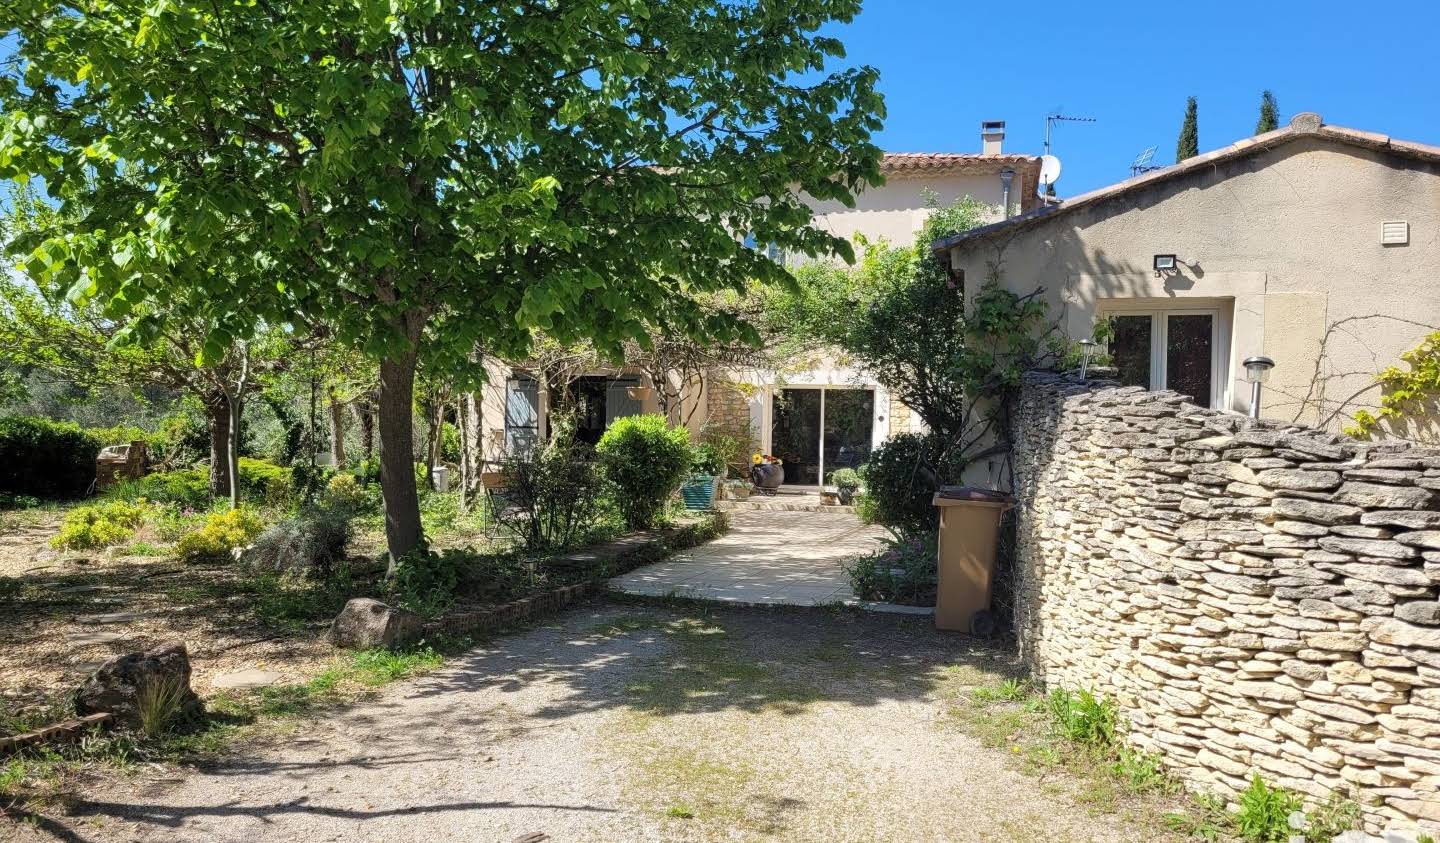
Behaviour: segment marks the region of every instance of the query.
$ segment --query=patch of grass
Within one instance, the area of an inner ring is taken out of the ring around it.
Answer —
[[[1232,820],[1226,809],[1226,798],[1211,794],[1202,794],[1194,797],[1186,810],[1168,813],[1162,818],[1166,827],[1189,838],[1207,841],[1217,841],[1229,834]]]
[[[656,615],[640,614],[627,614],[597,624],[591,627],[590,632],[595,635],[606,637],[616,636],[639,631],[656,629],[661,627],[661,621]]]
[[[1056,688],[1047,698],[1046,705],[1054,726],[1064,739],[1098,750],[1108,750],[1116,746],[1116,726],[1117,716],[1113,703],[1098,698],[1088,691],[1073,693]]]
[[[695,817],[695,812],[689,807],[682,805],[675,805],[668,808],[665,813],[668,817],[680,819],[691,819]]]
[[[141,722],[141,731],[147,738],[155,738],[167,731],[180,714],[186,688],[184,680],[178,675],[170,675],[147,684],[139,690],[137,697],[137,706]]]
[[[1005,680],[997,686],[983,686],[973,689],[970,693],[971,698],[978,703],[998,702],[1016,702],[1024,700],[1032,694],[1030,686],[1023,680],[1011,678]]]
[[[124,555],[130,556],[147,557],[163,557],[169,555],[170,551],[164,547],[144,542],[135,542],[124,549]]]

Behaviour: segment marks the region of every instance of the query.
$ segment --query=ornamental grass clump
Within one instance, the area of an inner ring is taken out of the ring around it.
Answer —
[[[596,450],[605,474],[616,490],[616,503],[628,529],[650,529],[658,524],[668,501],[691,471],[693,460],[688,431],[683,427],[668,427],[665,417],[653,414],[618,418],[601,438]]]
[[[234,551],[248,546],[264,529],[264,524],[258,516],[242,508],[237,508],[218,513],[209,514],[200,528],[181,537],[176,544],[176,554],[183,562],[194,563],[224,561],[231,557]]]
[[[114,501],[104,504],[75,508],[65,515],[60,532],[49,542],[56,549],[78,550],[102,548],[120,544],[128,540],[143,522],[150,508],[146,500],[142,498],[134,502]]]

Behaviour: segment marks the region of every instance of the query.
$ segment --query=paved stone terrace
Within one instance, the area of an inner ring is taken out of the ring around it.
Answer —
[[[885,530],[864,525],[852,513],[835,512],[742,511],[731,512],[731,530],[722,538],[612,580],[611,587],[623,593],[652,596],[671,595],[733,603],[813,606],[839,602],[856,602],[842,566],[846,558],[879,548]]]

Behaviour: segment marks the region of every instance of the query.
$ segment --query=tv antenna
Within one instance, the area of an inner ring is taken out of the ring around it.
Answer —
[[[1051,155],[1053,125],[1058,122],[1079,122],[1090,123],[1097,122],[1097,118],[1077,116],[1070,116],[1059,113],[1058,109],[1045,117],[1046,123],[1044,141],[1044,154]]]
[[[1130,166],[1132,177],[1140,175],[1147,172],[1161,168],[1161,166],[1153,163],[1153,158],[1157,150],[1157,146],[1151,146],[1140,153],[1134,160]]]

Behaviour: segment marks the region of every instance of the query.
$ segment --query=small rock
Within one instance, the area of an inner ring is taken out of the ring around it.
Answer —
[[[178,717],[190,716],[203,711],[203,704],[190,687],[191,669],[185,644],[179,641],[172,641],[142,653],[132,653],[115,657],[105,662],[75,693],[75,710],[80,716],[100,712],[110,712],[118,725],[137,729],[141,727],[140,706],[141,695],[146,689],[160,687],[164,683],[173,683],[179,697],[176,710]]]

